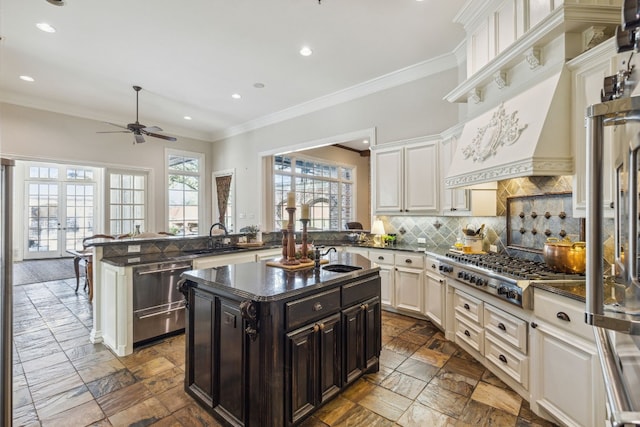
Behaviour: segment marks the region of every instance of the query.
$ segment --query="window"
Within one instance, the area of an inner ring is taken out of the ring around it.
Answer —
[[[146,213],[147,197],[147,175],[145,172],[131,171],[119,171],[111,170],[107,172],[108,179],[107,198],[107,203],[108,207],[106,220],[108,225],[109,234],[116,235],[131,233],[135,231],[137,225],[141,231],[148,231],[147,217]]]
[[[286,211],[287,193],[292,190],[296,195],[296,204],[298,208],[304,203],[310,205],[310,229],[339,230],[343,228],[343,224],[352,220],[355,200],[354,173],[355,167],[346,165],[333,164],[327,161],[301,157],[295,155],[274,155],[273,169],[274,173],[274,192],[275,207],[274,216],[276,229],[282,229],[283,221],[289,219]],[[299,219],[299,209],[296,217]]]
[[[169,231],[176,234],[197,235],[199,226],[201,189],[202,175],[204,168],[204,156],[196,153],[190,153],[168,150],[168,176],[168,223]]]

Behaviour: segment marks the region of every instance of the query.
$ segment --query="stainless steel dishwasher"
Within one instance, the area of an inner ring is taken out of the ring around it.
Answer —
[[[185,324],[185,301],[183,296],[176,287],[182,272],[192,269],[191,261],[187,262],[172,262],[153,264],[133,268],[133,343],[137,344],[146,341],[174,332],[184,330]]]

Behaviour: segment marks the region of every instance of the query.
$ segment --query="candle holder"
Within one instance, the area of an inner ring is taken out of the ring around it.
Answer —
[[[301,257],[300,262],[303,263],[311,262],[312,261],[308,256],[307,237],[308,239],[307,227],[310,220],[308,219],[303,219],[299,220],[301,221],[303,225],[302,234],[302,240]]]
[[[281,262],[284,263],[287,259],[287,252],[288,240],[287,236],[289,231],[285,228],[281,229],[283,235],[282,240],[282,258]]]
[[[296,250],[295,245],[295,234],[294,227],[295,223],[294,216],[296,209],[295,207],[287,207],[286,209],[289,215],[287,243],[287,259],[282,262],[283,265],[296,265],[300,264],[300,261],[296,260],[295,255]]]

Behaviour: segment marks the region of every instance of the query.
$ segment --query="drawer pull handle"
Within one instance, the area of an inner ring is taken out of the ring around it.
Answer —
[[[562,312],[558,312],[556,315],[557,318],[564,321],[569,322],[570,322],[570,318],[566,313]]]
[[[499,358],[500,361],[506,364],[507,364],[507,360],[505,356],[501,354],[500,354],[498,358]]]
[[[384,260],[384,256],[378,256],[378,260]]]
[[[439,283],[444,284],[444,280],[443,279],[439,279]]]
[[[538,324],[534,322],[531,322],[531,327],[535,329],[536,328],[538,327]]]
[[[505,331],[506,331],[506,326],[501,322],[499,323],[497,324],[499,325],[497,325],[500,330]]]
[[[317,326],[319,326],[319,330],[322,331],[325,329],[325,325],[326,324],[322,323]]]
[[[412,263],[412,260],[410,259],[405,259],[405,263],[410,264]]]
[[[322,304],[320,302],[316,302],[313,306],[313,311],[321,311],[323,308]]]
[[[320,329],[320,328],[318,324],[315,324],[313,327],[313,331],[317,333]]]
[[[368,304],[362,304],[364,305],[360,305],[362,306],[360,307],[362,311],[364,311],[368,310],[369,307]]]
[[[469,331],[467,330],[465,330],[464,333],[467,337],[470,337],[471,335]]]
[[[434,269],[436,269],[436,265],[434,264],[433,263],[431,267]]]
[[[469,304],[466,303],[463,305],[464,309],[469,310],[470,310],[470,308]]]

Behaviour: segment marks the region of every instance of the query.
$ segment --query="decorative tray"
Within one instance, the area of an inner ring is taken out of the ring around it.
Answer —
[[[312,267],[314,267],[315,263],[314,261],[307,262],[294,265],[285,265],[278,261],[267,261],[265,265],[269,266],[281,268],[288,270],[297,270]],[[322,259],[319,264],[327,264],[330,262],[326,259]]]

